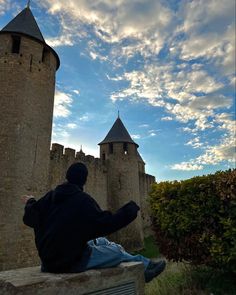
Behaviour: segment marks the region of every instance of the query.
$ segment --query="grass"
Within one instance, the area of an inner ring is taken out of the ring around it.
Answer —
[[[191,273],[192,282],[196,284],[199,288],[203,289],[215,295],[236,295],[236,275],[231,273],[227,273],[223,271],[215,270],[205,266],[200,266],[202,267],[198,267],[192,268]]]
[[[236,295],[236,281],[234,276],[226,273],[214,270],[208,267],[193,267],[189,264],[183,263],[174,263],[169,262],[165,271],[158,277],[148,284],[146,284],[145,291],[145,295],[212,295]]]
[[[217,271],[206,266],[196,267],[191,266],[191,264],[187,263],[180,263],[168,262],[165,270],[162,274],[152,281],[145,286],[145,295],[236,295],[236,279],[235,275],[226,273],[221,271]],[[158,258],[160,254],[158,249],[153,238],[149,237],[145,239],[145,249],[139,253],[147,257],[152,258]]]
[[[150,236],[144,239],[144,245],[145,245],[143,250],[138,253],[146,257],[151,258],[156,258],[161,255],[153,237],[151,236]]]

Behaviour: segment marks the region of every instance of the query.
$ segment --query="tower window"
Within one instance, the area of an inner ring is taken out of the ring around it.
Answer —
[[[16,36],[12,36],[12,53],[19,53],[20,51],[21,38],[22,37],[18,36],[14,35]]]
[[[123,143],[123,148],[124,154],[128,154],[128,144],[127,143]]]
[[[48,64],[49,66],[50,57],[50,53],[49,48],[48,50],[45,46],[43,49],[42,56],[42,62]]]
[[[112,154],[113,154],[113,144],[111,142],[109,145],[109,153]]]
[[[104,152],[102,155],[102,160],[105,161],[106,160],[106,156]]]

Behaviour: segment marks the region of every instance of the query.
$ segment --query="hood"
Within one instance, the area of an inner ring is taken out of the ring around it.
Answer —
[[[59,185],[54,189],[52,197],[53,201],[53,202],[57,203],[62,202],[72,195],[77,194],[83,191],[78,185],[66,182],[66,183]]]

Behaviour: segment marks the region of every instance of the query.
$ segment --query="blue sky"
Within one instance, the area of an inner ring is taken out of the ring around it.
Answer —
[[[85,154],[99,155],[98,143],[103,139],[116,119],[118,110],[122,120],[132,137],[139,145],[139,151],[146,163],[146,172],[156,176],[157,181],[189,178],[195,176],[235,167],[234,153],[235,137],[235,0],[196,0],[192,1],[126,0],[42,0],[31,2],[31,9],[48,44],[54,48],[60,56],[61,66],[57,74],[52,141],[79,150],[82,144]],[[0,0],[0,28],[4,26],[19,12],[25,7],[26,1]]]

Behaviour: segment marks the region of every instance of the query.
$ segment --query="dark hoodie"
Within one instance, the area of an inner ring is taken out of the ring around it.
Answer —
[[[43,197],[37,201],[33,198],[26,203],[25,212],[23,219],[24,223],[34,229],[36,246],[43,265],[44,271],[55,272],[74,272],[76,266],[76,271],[84,271],[86,264],[86,257],[89,258],[89,250],[87,245],[87,241],[103,236],[108,235],[126,226],[136,218],[139,207],[132,201],[126,204],[114,214],[108,211],[103,211],[92,197],[82,191],[78,185],[70,183],[65,183],[56,187],[56,189],[49,192]],[[80,266],[78,269],[78,262]]]

